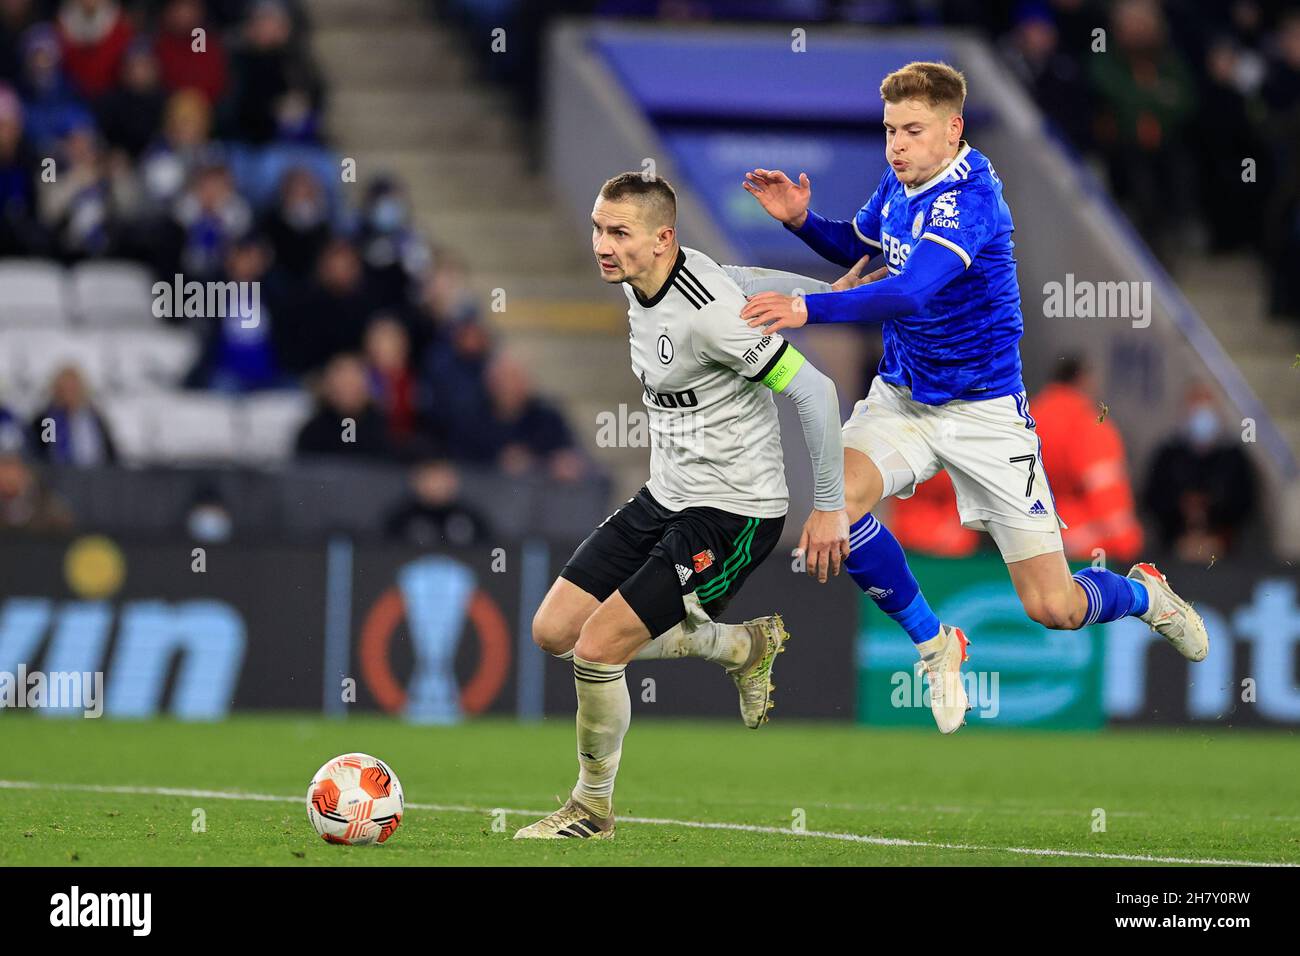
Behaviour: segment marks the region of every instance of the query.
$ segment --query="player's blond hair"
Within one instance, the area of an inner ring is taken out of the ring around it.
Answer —
[[[932,108],[943,108],[957,115],[961,114],[967,92],[966,81],[962,73],[946,63],[918,61],[910,63],[886,76],[880,86],[881,97],[887,103],[898,103],[911,99],[922,99]]]
[[[675,226],[677,206],[675,191],[669,182],[663,177],[653,176],[648,177],[640,172],[624,172],[608,179],[602,186],[599,194],[600,198],[610,202],[633,201],[645,208],[647,225],[655,226]]]

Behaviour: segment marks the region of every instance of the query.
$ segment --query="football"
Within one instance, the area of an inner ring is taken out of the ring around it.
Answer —
[[[307,791],[306,806],[309,819],[316,832],[327,842],[350,845],[365,845],[386,842],[401,822],[404,808],[404,794],[396,774],[383,761],[365,754],[351,753],[339,756],[325,763],[313,777]]]

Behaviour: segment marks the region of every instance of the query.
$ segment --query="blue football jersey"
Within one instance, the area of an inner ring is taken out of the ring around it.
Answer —
[[[1023,325],[1012,240],[1013,221],[1002,195],[1002,183],[986,157],[963,142],[958,155],[942,174],[915,187],[904,187],[888,169],[872,197],[852,220],[858,238],[880,251],[891,276],[904,273],[910,252],[922,241],[935,241],[962,259],[966,269],[931,298],[924,319],[896,318],[882,323],[884,355],[878,372],[886,382],[911,388],[914,400],[935,406],[955,399],[974,400],[995,398],[1024,391],[1019,346]]]

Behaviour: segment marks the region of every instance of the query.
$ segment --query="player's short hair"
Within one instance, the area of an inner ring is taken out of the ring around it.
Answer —
[[[911,99],[921,99],[933,108],[943,107],[958,115],[962,112],[967,92],[966,81],[962,73],[946,63],[917,61],[910,63],[886,76],[880,86],[881,97],[887,103],[897,103]]]
[[[653,226],[675,226],[676,214],[676,197],[674,189],[666,179],[657,176],[647,177],[642,172],[628,171],[610,178],[603,184],[599,193],[600,198],[610,202],[633,201],[644,207],[647,223]]]

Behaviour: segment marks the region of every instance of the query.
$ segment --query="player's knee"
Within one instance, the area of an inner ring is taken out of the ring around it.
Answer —
[[[598,611],[583,624],[574,647],[575,656],[588,661],[603,663],[617,663],[614,635],[601,619],[602,615]]]
[[[845,506],[851,520],[855,521],[873,510],[879,502],[879,495],[873,490],[860,485],[852,487],[846,485],[845,492]]]
[[[1033,594],[1024,600],[1024,609],[1029,618],[1047,628],[1058,630],[1075,630],[1082,624],[1084,610],[1077,607],[1072,595],[1068,592],[1051,592],[1044,594]]]
[[[577,638],[573,625],[561,617],[542,608],[535,614],[532,624],[532,635],[534,643],[541,649],[553,655],[563,654],[574,648]]]

